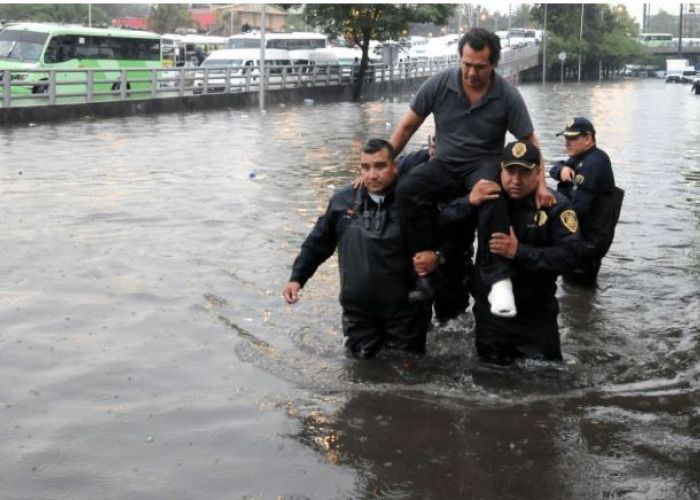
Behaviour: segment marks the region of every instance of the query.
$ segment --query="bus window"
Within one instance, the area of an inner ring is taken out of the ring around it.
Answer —
[[[227,41],[226,48],[231,49],[235,49],[258,48],[259,50],[261,44],[260,39],[248,38],[231,38]]]

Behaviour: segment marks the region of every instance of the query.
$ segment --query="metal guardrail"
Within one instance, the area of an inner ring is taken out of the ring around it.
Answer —
[[[116,70],[86,69],[46,70],[4,70],[0,73],[2,104],[5,108],[17,106],[67,104],[118,101],[191,95],[259,91],[260,76],[257,71],[240,74],[238,68],[222,67],[174,68],[162,67],[158,68],[124,68]],[[270,90],[303,87],[352,84],[359,73],[359,67],[332,65],[310,65],[272,66],[266,65],[264,69],[265,87]],[[457,62],[457,57],[440,60],[432,60],[401,62],[394,65],[370,64],[364,76],[366,81],[387,81],[428,76]]]
[[[0,70],[0,90],[3,108],[38,105],[75,104],[160,98],[179,96],[259,91],[260,77],[256,70],[241,75],[238,68],[222,67],[175,68],[162,67],[154,68],[31,70]],[[352,84],[359,73],[359,66],[324,65],[264,66],[265,88],[272,90],[292,88]],[[458,62],[458,56],[404,61],[392,65],[377,63],[368,66],[363,79],[368,82],[388,82],[411,78],[427,77]],[[510,65],[537,54],[540,47],[527,47],[502,53],[500,69],[504,70]]]

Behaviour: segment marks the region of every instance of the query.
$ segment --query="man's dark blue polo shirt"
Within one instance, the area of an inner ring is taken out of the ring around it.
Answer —
[[[464,93],[461,82],[461,67],[456,67],[439,72],[424,82],[410,103],[411,109],[418,115],[425,118],[433,112],[438,142],[436,157],[444,162],[457,165],[462,165],[489,158],[500,158],[504,144],[507,130],[519,140],[535,132],[534,128],[525,104],[518,90],[494,71],[491,84],[485,96],[472,106]]]

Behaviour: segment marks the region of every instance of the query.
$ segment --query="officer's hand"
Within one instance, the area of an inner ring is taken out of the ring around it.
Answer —
[[[519,243],[512,226],[511,225],[509,234],[499,233],[493,233],[489,242],[489,246],[491,253],[499,255],[511,259],[515,257]]]
[[[438,264],[438,256],[433,250],[426,250],[428,251],[417,252],[413,258],[414,268],[418,276],[424,276],[434,271]]]
[[[564,166],[560,171],[560,180],[564,182],[573,182],[575,177],[575,172],[572,168],[568,166]]]
[[[299,291],[301,287],[300,283],[292,281],[287,283],[287,284],[283,290],[283,296],[287,304],[293,304],[299,301]]]
[[[362,186],[363,182],[362,176],[360,175],[358,175],[352,182],[351,184],[353,188],[353,189],[357,189]]]
[[[501,186],[497,182],[481,179],[473,187],[469,194],[469,203],[473,206],[478,206],[489,200],[493,200],[497,199],[501,190]]]
[[[554,206],[556,203],[556,198],[547,187],[545,182],[543,180],[539,185],[535,194],[535,202],[537,208],[548,208]]]

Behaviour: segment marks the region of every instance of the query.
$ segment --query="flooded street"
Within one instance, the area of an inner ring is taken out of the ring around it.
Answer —
[[[563,364],[526,362],[510,368],[492,368],[476,359],[470,312],[429,333],[425,359],[352,361],[343,355],[336,258],[325,263],[307,285],[298,304],[286,307],[280,293],[299,247],[334,190],[355,177],[360,144],[370,136],[388,137],[407,108],[408,97],[376,102],[270,108],[265,115],[254,109],[74,122],[3,129],[0,139],[0,188],[3,202],[0,304],[0,488],[3,499],[45,498],[166,499],[293,498],[329,499],[566,498],[692,499],[700,497],[700,97],[691,95],[688,86],[664,84],[662,80],[632,80],[600,84],[520,85],[547,160],[563,158],[563,141],[555,136],[570,115],[587,115],[596,126],[599,146],[611,156],[617,182],[627,192],[614,243],[602,266],[598,292],[560,286]],[[406,150],[417,148],[434,129],[429,118]]]

